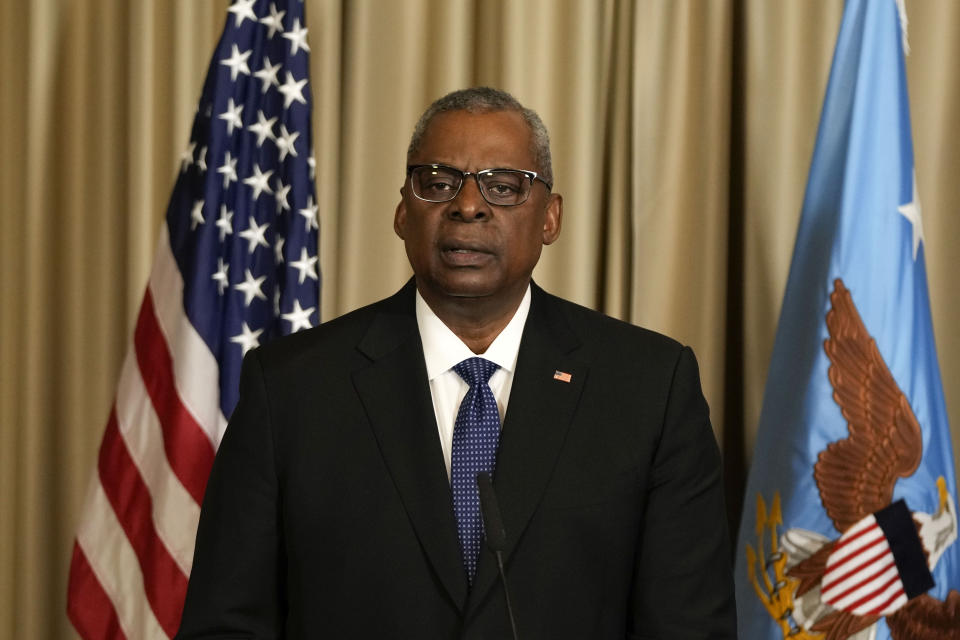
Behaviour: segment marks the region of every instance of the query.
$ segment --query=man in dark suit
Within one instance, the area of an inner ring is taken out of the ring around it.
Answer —
[[[553,297],[530,282],[542,248],[558,239],[563,199],[551,191],[549,143],[540,119],[503,92],[480,88],[451,93],[432,105],[418,123],[408,154],[408,172],[393,224],[416,275],[395,296],[250,352],[244,363],[240,399],[218,453],[203,504],[195,556],[179,638],[511,638],[512,633],[495,557],[482,543],[474,478],[478,470],[492,473],[507,536],[503,562],[521,639],[698,639],[735,637],[734,605],[719,459],[693,353],[669,339]]]

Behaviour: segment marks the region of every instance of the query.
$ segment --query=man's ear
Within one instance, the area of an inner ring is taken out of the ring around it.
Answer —
[[[556,241],[560,234],[562,225],[563,207],[563,200],[561,194],[551,193],[545,208],[545,213],[542,237],[542,241],[544,245],[549,245]]]
[[[395,210],[394,223],[394,231],[399,238],[404,239],[406,216],[406,211],[404,195],[404,189],[401,187],[401,199]]]

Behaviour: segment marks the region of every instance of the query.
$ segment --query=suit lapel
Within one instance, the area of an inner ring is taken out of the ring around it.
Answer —
[[[575,359],[574,354],[580,342],[565,321],[561,310],[552,297],[533,285],[533,296],[530,313],[524,330],[510,397],[501,436],[494,479],[494,485],[507,534],[507,544],[503,560],[508,561],[536,509],[549,481],[562,448],[588,372],[587,366]],[[467,615],[480,604],[497,577],[496,561],[492,553],[485,550],[481,554],[477,575],[467,603]]]
[[[460,556],[451,496],[442,455],[413,304],[413,285],[409,284],[389,301],[385,310],[374,321],[358,347],[373,363],[353,374],[354,385],[364,406],[382,454],[407,513],[425,553],[456,606],[462,610],[467,598],[467,584]]]

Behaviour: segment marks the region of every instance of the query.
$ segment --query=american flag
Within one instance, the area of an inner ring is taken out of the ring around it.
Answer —
[[[170,638],[178,628],[191,565],[200,506],[214,455],[237,399],[242,355],[265,340],[312,326],[319,320],[318,225],[310,120],[311,104],[304,6],[300,0],[236,0],[229,8],[224,32],[213,56],[162,230],[154,263],[105,432],[74,545],[68,589],[68,616],[84,639]]]
[[[918,537],[917,526],[904,500],[898,500],[876,513],[865,517],[847,529],[831,549],[820,585],[822,601],[836,609],[850,612],[859,616],[888,616],[904,606],[908,600],[927,591],[934,586],[921,541]]]
[[[837,609],[848,611],[858,616],[875,615],[883,616],[888,615],[906,603],[907,599],[890,544],[872,515],[847,531],[835,545],[827,564],[821,584],[822,601]]]

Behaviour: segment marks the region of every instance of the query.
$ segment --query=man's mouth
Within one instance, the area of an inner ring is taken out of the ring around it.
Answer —
[[[445,263],[451,266],[460,267],[480,266],[492,258],[492,254],[480,247],[468,246],[454,246],[444,248],[441,254]]]

